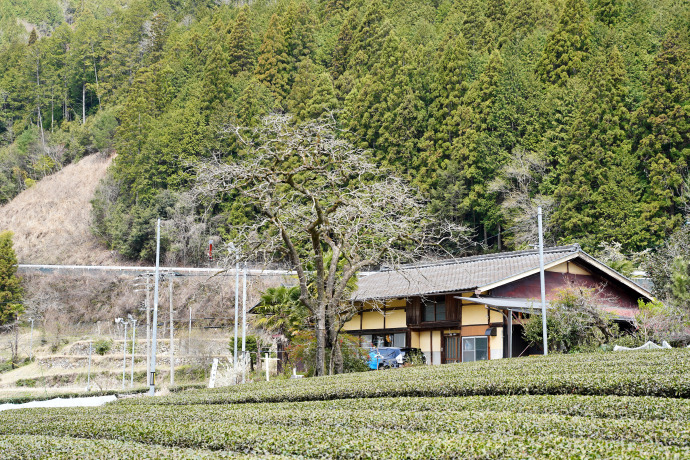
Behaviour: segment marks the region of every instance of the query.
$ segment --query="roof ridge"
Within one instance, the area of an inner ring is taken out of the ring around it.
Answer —
[[[473,262],[480,260],[492,260],[506,258],[512,258],[535,254],[538,254],[538,249],[527,249],[529,250],[512,251],[497,253],[477,255],[457,258],[446,259],[437,261],[402,265],[398,269],[407,269],[420,268],[435,267],[447,265],[455,265]],[[581,252],[579,244],[575,243],[570,245],[557,246],[543,249],[545,254],[559,252]],[[393,268],[386,268],[379,271],[393,271]]]

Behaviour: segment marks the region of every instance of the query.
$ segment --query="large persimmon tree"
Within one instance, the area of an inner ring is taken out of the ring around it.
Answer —
[[[334,121],[326,119],[295,125],[287,115],[272,115],[263,119],[260,125],[252,129],[234,126],[227,129],[237,137],[241,150],[235,157],[220,156],[196,165],[196,192],[211,205],[238,195],[252,210],[251,219],[233,226],[234,244],[245,259],[267,262],[278,259],[289,262],[297,277],[301,301],[313,315],[317,350],[315,375],[326,374],[326,351],[328,343],[333,347],[331,371],[342,372],[342,359],[337,340],[339,331],[356,310],[349,300],[352,286],[358,272],[385,264],[392,266],[430,256],[450,242],[457,248],[467,241],[465,228],[435,220],[427,212],[427,205],[412,188],[389,171],[373,163],[367,151],[355,147],[338,136]]]

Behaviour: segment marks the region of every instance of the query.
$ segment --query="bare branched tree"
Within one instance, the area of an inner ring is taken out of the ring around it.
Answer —
[[[545,174],[547,165],[545,160],[538,153],[527,151],[519,147],[513,150],[512,160],[502,168],[501,175],[490,184],[490,191],[498,192],[503,196],[502,209],[509,221],[514,245],[518,247],[526,245],[535,244],[538,240],[537,228],[536,224],[538,207],[542,207],[544,215],[544,232],[548,241],[551,229],[549,216],[554,206],[553,198],[538,193],[538,185]]]
[[[187,266],[191,264],[198,264],[205,259],[205,243],[208,236],[208,226],[206,222],[198,217],[195,212],[195,207],[192,195],[188,193],[181,193],[177,198],[174,206],[169,215],[169,219],[162,222],[164,232],[169,236],[172,243],[166,254],[167,262],[171,265],[178,265]]]
[[[288,116],[270,115],[256,128],[229,127],[243,148],[242,155],[231,163],[212,160],[198,164],[196,193],[215,203],[234,191],[252,205],[255,218],[234,228],[236,244],[243,258],[269,262],[278,259],[288,261],[297,274],[302,301],[314,316],[317,342],[316,375],[324,375],[327,340],[335,347],[335,371],[342,371],[342,358],[337,350],[337,334],[353,308],[343,308],[349,298],[350,282],[359,270],[384,263],[393,266],[419,258],[442,246],[444,239],[452,238],[458,243],[468,242],[466,228],[434,221],[426,212],[427,206],[406,183],[370,161],[368,153],[336,137],[335,122],[326,120],[293,126]]]

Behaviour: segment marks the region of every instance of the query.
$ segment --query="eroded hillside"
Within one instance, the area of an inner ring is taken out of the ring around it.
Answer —
[[[100,180],[105,174],[112,159],[97,154],[85,157],[77,163],[69,165],[60,171],[39,181],[35,185],[24,191],[9,203],[0,208],[0,230],[11,230],[14,234],[14,246],[19,263],[106,265],[113,265],[121,262],[115,254],[101,246],[89,230],[91,219],[91,206],[90,201]]]

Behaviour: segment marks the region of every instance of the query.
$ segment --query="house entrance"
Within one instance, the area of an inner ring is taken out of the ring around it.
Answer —
[[[483,336],[473,337],[445,336],[445,363],[452,363],[467,362],[488,359],[488,338]]]
[[[461,336],[445,336],[445,363],[457,363],[462,362]]]

